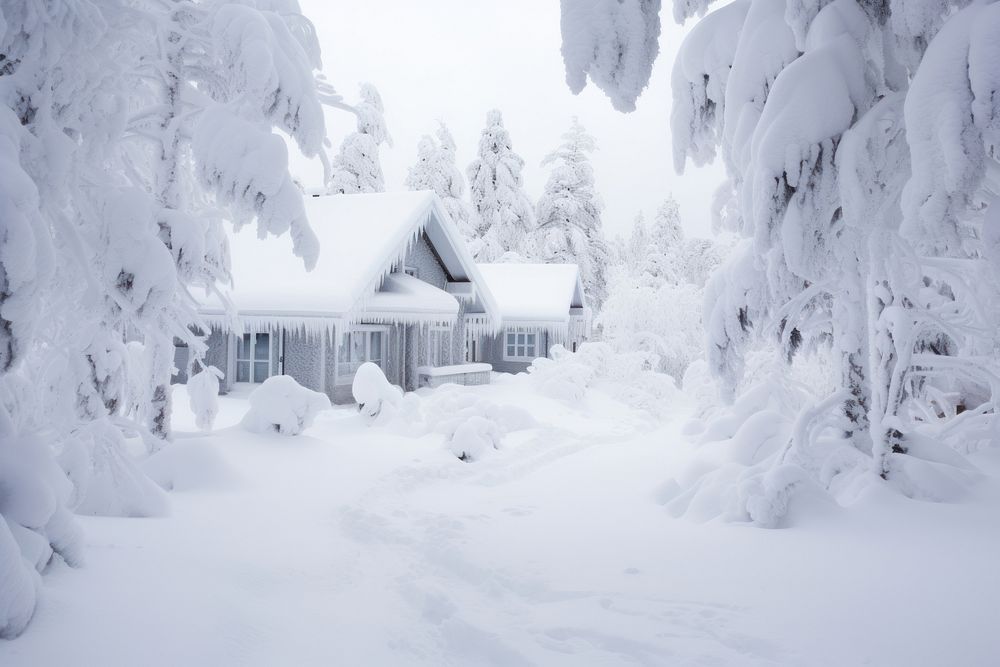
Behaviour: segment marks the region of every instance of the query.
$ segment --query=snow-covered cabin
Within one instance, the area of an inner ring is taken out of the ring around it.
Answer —
[[[219,298],[208,298],[199,311],[212,327],[206,361],[224,371],[223,391],[229,391],[233,382],[258,383],[275,374],[288,374],[302,385],[328,394],[334,403],[352,402],[351,384],[358,367],[367,360],[380,365],[390,382],[412,391],[420,382],[417,369],[458,366],[448,380],[475,384],[489,381],[489,366],[461,366],[468,355],[465,347],[484,333],[499,330],[499,313],[460,234],[434,192],[422,191],[369,194],[305,196],[306,212],[321,245],[317,266],[308,273],[293,252],[289,236],[259,240],[251,227],[230,235],[233,284],[228,296],[237,312],[233,321]]]
[[[535,358],[548,356],[552,345],[560,344],[573,351],[590,336],[590,313],[586,303],[578,265],[572,264],[495,263],[477,265],[486,287],[495,300],[500,313],[502,331],[482,331],[470,346],[469,360],[490,363],[496,371],[514,373],[524,371]]]

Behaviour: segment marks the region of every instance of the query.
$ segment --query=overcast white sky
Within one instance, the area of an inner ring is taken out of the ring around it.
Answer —
[[[488,109],[501,108],[515,150],[526,160],[524,175],[527,192],[534,202],[543,190],[547,174],[539,161],[556,146],[574,114],[596,139],[600,150],[592,157],[598,189],[605,203],[604,224],[607,235],[628,234],[637,211],[644,210],[649,222],[662,199],[671,191],[678,200],[688,235],[710,236],[709,207],[711,196],[724,174],[719,166],[696,170],[690,164],[684,177],[673,171],[669,131],[671,67],[683,33],[665,10],[661,50],[650,84],[632,114],[617,113],[602,92],[589,85],[578,97],[571,94],[566,86],[560,50],[559,3],[555,0],[507,0],[498,3],[473,0],[381,0],[377,3],[346,0],[299,0],[304,13],[315,22],[322,47],[325,75],[349,103],[356,100],[359,82],[369,81],[380,89],[394,146],[382,148],[382,162],[388,190],[404,189],[403,180],[414,159],[419,136],[434,132],[436,118],[447,123],[457,141],[459,167],[463,170],[473,160]],[[333,109],[327,113],[329,135],[336,150],[342,138],[355,127],[353,116]],[[308,185],[320,185],[322,169],[293,156],[293,171]]]

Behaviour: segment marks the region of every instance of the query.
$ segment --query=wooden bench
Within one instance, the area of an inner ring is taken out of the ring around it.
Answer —
[[[440,367],[426,366],[421,366],[417,368],[419,387],[437,387],[447,383],[462,385],[473,385],[490,384],[492,366],[487,363],[467,363]]]

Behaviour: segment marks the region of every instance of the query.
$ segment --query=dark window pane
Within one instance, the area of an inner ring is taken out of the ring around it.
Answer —
[[[262,362],[258,361],[253,363],[254,369],[254,383],[260,383],[268,378],[268,362],[264,361]]]
[[[236,382],[250,382],[250,361],[237,361],[237,375]]]
[[[265,333],[258,333],[256,336],[254,352],[256,362],[257,361],[267,361],[269,358],[269,353],[270,341],[269,334]]]

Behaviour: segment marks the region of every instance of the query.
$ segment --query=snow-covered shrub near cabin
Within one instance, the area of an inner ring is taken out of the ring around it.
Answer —
[[[498,449],[502,438],[501,432],[495,421],[476,415],[470,417],[459,424],[448,441],[449,450],[460,460],[469,462],[479,460],[485,456],[492,450]]]
[[[291,376],[278,375],[270,377],[251,393],[248,399],[250,407],[240,424],[246,429],[259,433],[276,432],[285,435],[297,435],[310,426],[320,412],[331,407],[330,401],[326,394],[302,387]]]
[[[449,451],[464,461],[474,461],[482,458],[494,449],[499,449],[504,436],[511,432],[531,427],[535,420],[524,410],[515,406],[498,404],[475,395],[462,387],[447,385],[436,389],[423,398],[422,421],[424,431],[438,433],[445,436]]]
[[[384,424],[392,420],[403,399],[403,392],[401,388],[388,382],[381,368],[373,362],[365,362],[358,368],[352,383],[352,394],[358,405],[359,410],[370,423]]]
[[[186,384],[189,395],[190,407],[195,416],[196,426],[205,431],[210,431],[219,411],[219,404],[218,400],[220,381],[225,375],[219,369],[213,366],[208,366],[191,376]]]
[[[574,354],[560,345],[553,346],[550,351],[551,358],[537,358],[528,369],[530,382],[544,395],[574,403],[583,400],[589,391],[595,389],[611,395],[627,404],[656,416],[665,416],[671,409],[673,400],[679,397],[674,379],[653,369],[656,357],[645,351],[618,352],[605,342],[589,342],[581,345]]]

